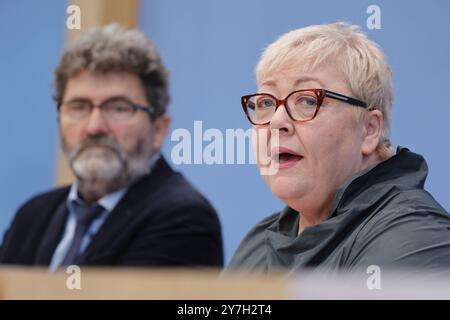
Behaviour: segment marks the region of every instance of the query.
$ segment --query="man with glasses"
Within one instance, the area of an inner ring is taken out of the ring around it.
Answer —
[[[269,164],[258,162],[265,181],[275,196],[285,203],[285,208],[261,221],[244,238],[229,264],[229,269],[258,270],[268,271],[282,269],[294,271],[310,267],[320,271],[361,270],[365,273],[372,265],[389,268],[404,267],[422,270],[442,269],[448,271],[450,266],[450,216],[423,188],[427,172],[427,164],[422,156],[399,146],[395,155],[391,150],[389,135],[391,119],[392,91],[391,69],[379,47],[365,36],[358,27],[343,23],[304,27],[285,34],[265,49],[256,68],[258,92],[241,97],[241,103],[245,114],[257,133],[266,131],[265,135],[256,134],[255,144],[265,146],[271,155]],[[264,170],[269,166],[276,170]],[[267,138],[261,142],[262,135]]]
[[[92,29],[65,51],[55,73],[56,100],[62,148],[76,180],[71,186],[57,189],[35,197],[21,207],[5,236],[0,253],[0,262],[6,264],[31,265],[49,265],[51,270],[70,265],[164,266],[221,266],[223,262],[221,228],[216,212],[206,199],[180,174],[173,171],[159,152],[170,121],[166,111],[169,100],[168,91],[168,74],[154,46],[140,31],[123,29],[116,24]]]

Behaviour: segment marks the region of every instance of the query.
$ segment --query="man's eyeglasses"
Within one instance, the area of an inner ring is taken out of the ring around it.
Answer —
[[[114,121],[125,121],[131,119],[135,113],[139,110],[146,112],[153,116],[155,112],[153,107],[149,106],[149,107],[137,105],[125,98],[120,97],[118,98],[112,98],[105,101],[98,106],[107,120]],[[90,100],[84,99],[75,99],[58,105],[58,110],[61,115],[73,120],[82,120],[90,115],[95,106]]]
[[[241,103],[245,113],[250,122],[255,125],[262,125],[269,124],[276,111],[280,105],[284,105],[287,113],[292,120],[301,122],[310,121],[316,116],[322,104],[325,97],[345,102],[358,107],[367,108],[367,103],[338,93],[323,89],[305,89],[291,92],[288,96],[280,100],[268,93],[260,93],[242,96]]]

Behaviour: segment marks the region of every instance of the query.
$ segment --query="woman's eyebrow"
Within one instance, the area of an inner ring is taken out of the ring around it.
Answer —
[[[316,82],[323,88],[325,88],[325,86],[323,82],[322,82],[317,78],[309,76],[304,76],[297,78],[298,79],[294,82],[294,86],[297,86],[303,82],[307,82],[312,81]]]
[[[318,83],[322,88],[325,88],[325,86],[323,82],[322,82],[317,78],[309,76],[302,76],[298,78],[297,79],[293,85],[294,87],[299,85],[303,82],[313,81]],[[275,87],[277,86],[276,81],[272,80],[269,80],[262,82],[260,86],[268,86]]]

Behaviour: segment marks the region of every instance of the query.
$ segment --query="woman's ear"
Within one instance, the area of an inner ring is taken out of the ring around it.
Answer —
[[[380,142],[383,125],[383,115],[380,110],[374,109],[376,110],[370,110],[364,119],[364,134],[361,149],[363,156],[369,156],[375,153],[378,146]]]
[[[152,122],[153,130],[154,134],[153,147],[154,150],[158,150],[160,149],[166,135],[167,134],[171,119],[170,119],[169,115],[165,114],[163,114],[157,118]]]

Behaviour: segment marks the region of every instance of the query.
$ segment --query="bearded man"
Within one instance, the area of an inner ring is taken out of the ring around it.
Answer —
[[[51,270],[70,265],[161,266],[223,266],[223,254],[220,222],[212,206],[181,174],[173,171],[160,152],[170,121],[166,111],[169,100],[168,87],[168,73],[151,41],[138,30],[125,30],[116,24],[104,27],[91,29],[65,51],[55,72],[55,96],[62,150],[76,179],[72,185],[41,194],[26,202],[18,211],[4,238],[0,252],[0,263],[22,265],[47,265]]]

